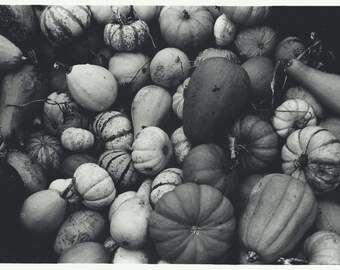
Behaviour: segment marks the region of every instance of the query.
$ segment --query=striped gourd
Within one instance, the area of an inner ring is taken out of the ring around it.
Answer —
[[[144,21],[140,20],[135,20],[135,21],[123,23],[111,23],[106,25],[104,29],[104,41],[106,45],[118,51],[137,51],[141,49],[148,40],[149,36],[149,27]]]
[[[172,98],[172,108],[174,112],[178,117],[179,119],[183,120],[183,112],[184,100],[188,86],[190,79],[190,77],[189,77],[185,79],[182,84],[178,86],[176,91]]]
[[[98,139],[104,143],[105,150],[120,149],[126,150],[130,148],[132,144],[133,140],[133,134],[132,125],[130,119],[124,114],[120,112],[116,111],[107,111],[101,113],[96,116],[92,124],[92,129],[95,135]]]
[[[59,169],[61,162],[61,158],[63,153],[61,145],[58,139],[52,136],[48,135],[38,135],[28,139],[25,144],[25,151],[43,167],[46,170],[54,169],[55,170]]]
[[[178,163],[178,164],[182,165],[184,161],[185,158],[191,149],[192,147],[190,142],[186,136],[185,135],[183,130],[183,126],[181,126],[173,132],[170,139],[173,147],[174,155]]]
[[[183,180],[183,173],[181,169],[175,168],[169,168],[164,170],[157,175],[153,181],[151,186],[150,201],[153,206],[154,206],[161,197],[166,193],[173,190],[178,185],[182,184]]]
[[[42,32],[49,41],[54,45],[58,45],[70,42],[82,34],[90,26],[92,15],[90,9],[86,6],[57,6],[49,6],[45,9],[41,15],[40,20],[40,25]]]
[[[121,190],[126,190],[135,187],[139,182],[140,178],[140,174],[135,168],[131,158],[131,155],[127,152],[123,150],[111,150],[105,151],[99,158],[98,163],[103,169],[107,170],[114,182],[116,187]]]

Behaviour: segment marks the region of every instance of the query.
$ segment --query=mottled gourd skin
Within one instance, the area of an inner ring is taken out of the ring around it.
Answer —
[[[267,6],[225,6],[223,7],[222,8],[223,12],[227,15],[227,17],[236,23],[242,25],[249,25],[247,26],[259,24],[264,21],[270,13],[271,11],[271,7]]]
[[[248,101],[250,93],[250,82],[249,77],[246,72],[242,67],[223,58],[210,58],[201,63],[194,71],[189,82],[186,97],[184,101],[183,118],[183,125],[184,133],[194,145],[213,142],[215,137],[219,135],[232,124],[233,120],[237,118],[241,111],[246,105]]]

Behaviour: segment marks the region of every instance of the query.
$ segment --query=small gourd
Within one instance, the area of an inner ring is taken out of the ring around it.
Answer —
[[[190,80],[190,76],[183,81],[183,83],[178,86],[176,91],[172,99],[172,108],[175,113],[178,117],[179,119],[183,120],[183,112],[184,100],[189,82]]]
[[[237,27],[237,25],[232,21],[224,14],[223,14],[217,18],[214,25],[214,36],[216,45],[220,47],[225,47],[229,45],[233,42],[236,35]]]
[[[78,152],[85,151],[89,149],[93,146],[94,142],[94,135],[89,131],[81,128],[77,128],[71,127],[64,130],[61,135],[61,142],[64,148],[65,148],[70,151]]]
[[[187,137],[185,135],[183,130],[183,126],[181,126],[173,132],[170,138],[173,147],[174,155],[178,163],[178,164],[182,165],[185,158],[188,154],[189,152],[192,148],[191,144]]]

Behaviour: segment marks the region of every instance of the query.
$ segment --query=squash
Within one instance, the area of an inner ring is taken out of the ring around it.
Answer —
[[[314,265],[340,265],[340,236],[335,233],[327,231],[318,231],[307,238],[304,243],[304,254],[309,264]]]
[[[24,147],[26,152],[34,159],[40,164],[45,171],[53,170],[57,170],[60,168],[61,160],[63,154],[63,150],[61,145],[58,139],[52,136],[48,135],[38,135],[32,137],[27,140]]]
[[[93,132],[97,139],[104,143],[105,150],[121,149],[125,150],[131,147],[133,140],[133,136],[132,123],[128,116],[120,112],[116,111],[105,111],[95,116],[95,117],[92,123],[92,128]]]
[[[86,114],[84,109],[79,106],[73,99],[69,93],[65,92],[52,92],[47,98],[44,104],[43,121],[44,126],[49,134],[56,136],[60,136],[63,131],[67,128],[71,127],[80,128],[86,128],[89,122],[89,118]]]
[[[131,250],[123,248],[124,247],[119,247],[113,257],[112,262],[114,264],[148,264],[150,261],[150,255],[148,251],[144,249],[135,250]]]
[[[227,147],[230,151],[233,159],[238,163],[239,169],[248,174],[262,173],[268,170],[279,157],[279,139],[272,126],[267,122],[254,115],[245,115],[244,117],[238,118],[232,127],[229,131],[227,143],[228,143]]]
[[[237,54],[230,50],[218,48],[214,48],[210,47],[200,52],[197,56],[194,61],[194,66],[195,68],[201,63],[205,60],[214,57],[223,57],[230,61],[231,61],[236,64],[238,64],[240,61],[239,57]]]
[[[182,165],[185,158],[188,154],[189,152],[192,148],[191,144],[187,137],[185,135],[183,130],[183,126],[181,126],[173,132],[170,138],[172,144],[174,155],[179,165]]]
[[[185,157],[183,165],[183,176],[184,182],[193,182],[199,184],[203,184],[210,185],[218,190],[226,196],[231,195],[235,190],[238,180],[238,175],[233,169],[233,164],[229,154],[225,153],[221,147],[215,144],[202,144],[191,149],[186,157]]]
[[[150,23],[151,23],[157,19],[158,19],[162,6],[150,5],[151,6],[141,5],[133,5],[132,7],[132,11],[136,17],[144,21],[149,24]]]
[[[293,58],[297,58],[306,48],[301,39],[297,37],[286,37],[286,38],[280,41],[277,46],[275,50],[275,61],[283,60],[284,59],[288,60]]]
[[[303,128],[307,126],[316,126],[317,122],[313,107],[309,103],[302,99],[288,99],[275,109],[274,114],[271,121],[274,128],[277,133],[280,137],[286,137],[294,131]]]
[[[116,14],[112,11],[111,6],[107,5],[90,5],[89,8],[91,11],[94,22],[95,20],[98,24],[103,25],[105,25],[109,23],[110,23],[116,19]]]
[[[135,140],[137,136],[145,127],[153,126],[158,127],[162,127],[166,122],[169,118],[171,111],[172,99],[170,94],[167,90],[162,87],[155,85],[149,85],[140,89],[135,96],[132,102],[131,109],[131,116],[133,128],[134,136]]]
[[[325,118],[318,123],[318,127],[319,126],[323,128],[324,128],[330,132],[340,141],[340,118],[336,117],[328,117],[326,118]]]
[[[283,146],[281,154],[282,162],[282,169],[284,173],[292,176],[303,181],[307,181],[316,193],[321,193],[328,192],[335,189],[340,184],[340,173],[339,169],[340,163],[340,144],[337,138],[325,129],[317,126],[310,126],[296,131],[290,134],[287,139],[286,144]]]
[[[137,192],[135,191],[133,191],[129,190],[131,191],[126,191],[122,193],[119,194],[115,199],[111,205],[109,211],[109,215],[108,213],[109,220],[111,220],[113,215],[122,203],[131,198],[135,196],[136,196]],[[112,239],[111,236],[110,238]]]
[[[192,264],[211,263],[218,259],[227,253],[231,246],[236,227],[233,207],[229,200],[225,197],[216,189],[207,185],[198,185],[194,183],[185,183],[178,186],[172,191],[165,193],[156,204],[149,219],[149,233],[158,254],[165,260],[170,263],[187,263]]]
[[[111,11],[113,12],[114,16],[110,23],[112,22],[116,22],[120,23],[125,22],[128,18],[132,11],[132,6],[130,5],[122,5],[118,6],[111,6]]]
[[[92,64],[104,67],[104,68],[109,69],[109,62],[112,57],[113,57],[114,53],[115,52],[111,49],[107,47],[105,47],[94,53],[92,59]]]
[[[236,35],[237,29],[237,25],[232,21],[224,14],[223,14],[217,18],[214,25],[214,36],[216,45],[220,47],[225,47],[230,45],[234,40]]]
[[[149,126],[140,131],[137,135],[133,143],[132,148],[132,152],[131,156],[136,170],[143,174],[149,175],[153,175],[161,171],[167,166],[171,159],[173,155],[173,150],[171,142],[167,134],[161,129],[153,126]]]
[[[72,178],[75,171],[79,166],[85,163],[96,163],[97,159],[91,155],[83,153],[72,153],[68,155],[63,159],[63,160],[60,167],[60,173],[62,177],[67,178]]]
[[[179,86],[189,75],[191,66],[190,61],[187,55],[182,51],[176,48],[171,47],[167,47],[157,52],[152,59],[150,65],[150,72],[152,81],[156,84],[161,86],[165,88],[175,88]]]
[[[56,235],[53,247],[55,254],[59,256],[74,246],[80,243],[87,242],[96,242],[101,243],[105,240],[107,233],[106,231],[108,226],[106,219],[98,212],[88,209],[82,209],[68,215],[60,227]]]
[[[140,182],[141,178],[139,172],[136,170],[132,161],[131,155],[127,152],[123,150],[109,150],[102,153],[98,160],[98,165],[105,169],[108,172],[116,186],[120,190],[129,190],[136,187]]]
[[[20,213],[20,219],[21,223],[26,230],[34,233],[43,235],[54,231],[59,228],[64,219],[66,215],[67,205],[67,201],[61,195],[59,191],[53,190],[41,190],[27,197],[22,206]]]
[[[218,136],[225,131],[221,127],[222,124],[225,129],[228,129],[234,120],[241,112],[248,100],[250,91],[250,82],[249,77],[244,69],[240,66],[229,61],[224,58],[217,57],[213,57],[202,62],[194,71],[190,79],[186,97],[184,101],[183,118],[183,127],[185,135],[193,145],[212,142]]]
[[[213,28],[214,20],[210,12],[202,6],[166,6],[162,8],[159,17],[160,32],[164,40],[165,40],[169,47],[175,47],[181,50],[186,51],[194,49],[194,50],[203,48],[213,33]]]
[[[114,255],[114,254],[119,247],[113,240],[110,235],[105,241],[103,244],[103,245],[105,248],[110,254],[110,255]]]
[[[0,36],[0,71],[4,71],[6,72],[14,70],[23,64],[26,59],[27,61],[27,58],[23,56],[22,52],[18,47],[5,37],[1,35]]]
[[[234,42],[236,49],[243,59],[248,59],[252,57],[259,56],[267,56],[271,57],[274,53],[274,51],[279,41],[278,32],[271,27],[266,25],[261,26],[249,27],[241,29],[236,37]]]
[[[92,17],[91,11],[88,6],[62,6],[54,5],[46,7],[40,17],[40,25],[42,32],[49,42],[54,46],[58,46],[72,41],[81,36],[84,32],[90,25]]]
[[[323,230],[330,231],[336,233],[340,236],[340,205],[337,203],[328,199],[323,198],[325,199],[318,199],[317,204],[318,202],[318,211],[314,226],[318,231],[325,231]]]
[[[313,223],[316,217],[317,209],[317,205],[315,197],[312,190],[309,185],[290,176],[282,174],[274,173],[263,177],[253,188],[246,206],[240,217],[239,226],[239,235],[241,244],[248,255],[247,261],[250,262],[260,260],[266,263],[273,263],[281,257],[289,253],[296,245]]]
[[[222,9],[229,19],[240,25],[246,25],[246,26],[259,24],[263,22],[270,14],[272,9],[270,6],[223,6]]]
[[[327,73],[323,71],[318,70],[308,66],[300,61],[296,59],[289,59],[285,65],[285,71],[289,76],[295,80],[309,91],[321,104],[335,113],[340,115],[340,96],[338,92],[338,86],[340,82],[340,75],[336,74]]]
[[[135,93],[141,88],[147,85],[150,79],[150,64],[151,60],[149,56],[143,53],[139,52],[116,52],[109,61],[109,71],[113,74],[117,81],[119,88],[130,93]]]
[[[119,23],[110,23],[105,25],[104,32],[104,41],[107,46],[117,51],[122,52],[129,52],[138,51],[142,49],[146,44],[149,40],[150,36],[149,29],[147,23],[139,19],[128,19]]]
[[[63,194],[65,192],[64,196],[67,200],[68,199],[70,198],[72,194],[71,189],[69,192],[67,189],[70,185],[72,181],[72,178],[69,178],[65,179],[56,179],[51,182],[48,188],[50,190],[56,190],[61,194]]]
[[[162,171],[153,179],[151,187],[150,200],[152,206],[156,206],[155,205],[160,198],[166,193],[173,190],[178,185],[182,184],[183,180],[183,172],[181,169],[175,168],[169,168]]]
[[[183,120],[183,115],[184,99],[186,95],[187,90],[190,79],[190,76],[183,81],[183,83],[178,86],[175,93],[172,98],[172,108],[175,113],[178,117],[179,119]]]
[[[58,259],[57,263],[83,263],[81,264],[88,263],[109,263],[110,261],[110,255],[103,245],[95,242],[83,242],[85,243],[80,243],[74,246],[61,255]]]
[[[223,14],[222,6],[205,6],[206,9],[210,12],[214,19],[215,20],[220,16]]]
[[[94,142],[94,135],[89,131],[85,129],[72,127],[69,127],[62,132],[61,137],[61,143],[65,149],[69,150],[70,151],[79,152],[88,150],[93,146]]]

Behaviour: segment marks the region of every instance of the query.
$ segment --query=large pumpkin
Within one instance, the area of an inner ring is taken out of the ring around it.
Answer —
[[[315,219],[317,211],[317,204],[312,190],[309,185],[290,176],[282,174],[271,174],[262,178],[253,188],[247,203],[246,207],[240,217],[239,230],[239,235],[241,244],[248,253],[248,262],[259,260],[269,263],[274,262],[291,251],[296,245],[313,223]]]
[[[228,146],[230,149],[233,156],[236,160],[243,171],[250,174],[253,173],[259,173],[269,169],[270,167],[279,155],[279,142],[278,137],[273,128],[269,123],[253,115],[246,115],[236,120],[236,121],[229,132],[228,139]]]
[[[320,193],[330,191],[336,188],[340,182],[340,144],[337,138],[325,129],[317,126],[311,126],[295,131],[289,135],[285,144],[282,149],[281,156],[283,161],[282,166],[283,172],[296,178],[309,183],[315,191]]]
[[[204,61],[196,68],[191,77],[189,83],[186,96],[184,101],[183,118],[183,125],[184,133],[193,144],[197,144],[213,142],[216,136],[221,135],[223,132],[222,126],[228,129],[232,123],[247,103],[250,91],[250,84],[249,77],[246,72],[242,67],[223,58],[215,57]]]
[[[253,25],[258,24],[264,21],[270,13],[271,11],[271,7],[269,6],[223,6],[222,9],[229,19],[240,25]]]
[[[149,218],[149,233],[157,251],[161,258],[171,263],[211,263],[216,259],[218,259],[227,253],[232,244],[232,239],[236,228],[233,207],[229,200],[225,197],[216,189],[207,185],[199,185],[192,183],[186,183],[178,186],[173,190],[163,195],[156,204],[154,210]]]
[[[212,37],[214,20],[210,12],[205,8],[201,6],[166,6],[162,8],[159,17],[159,23],[162,36],[169,46],[178,48],[182,50],[194,49],[203,47],[209,40]]]

